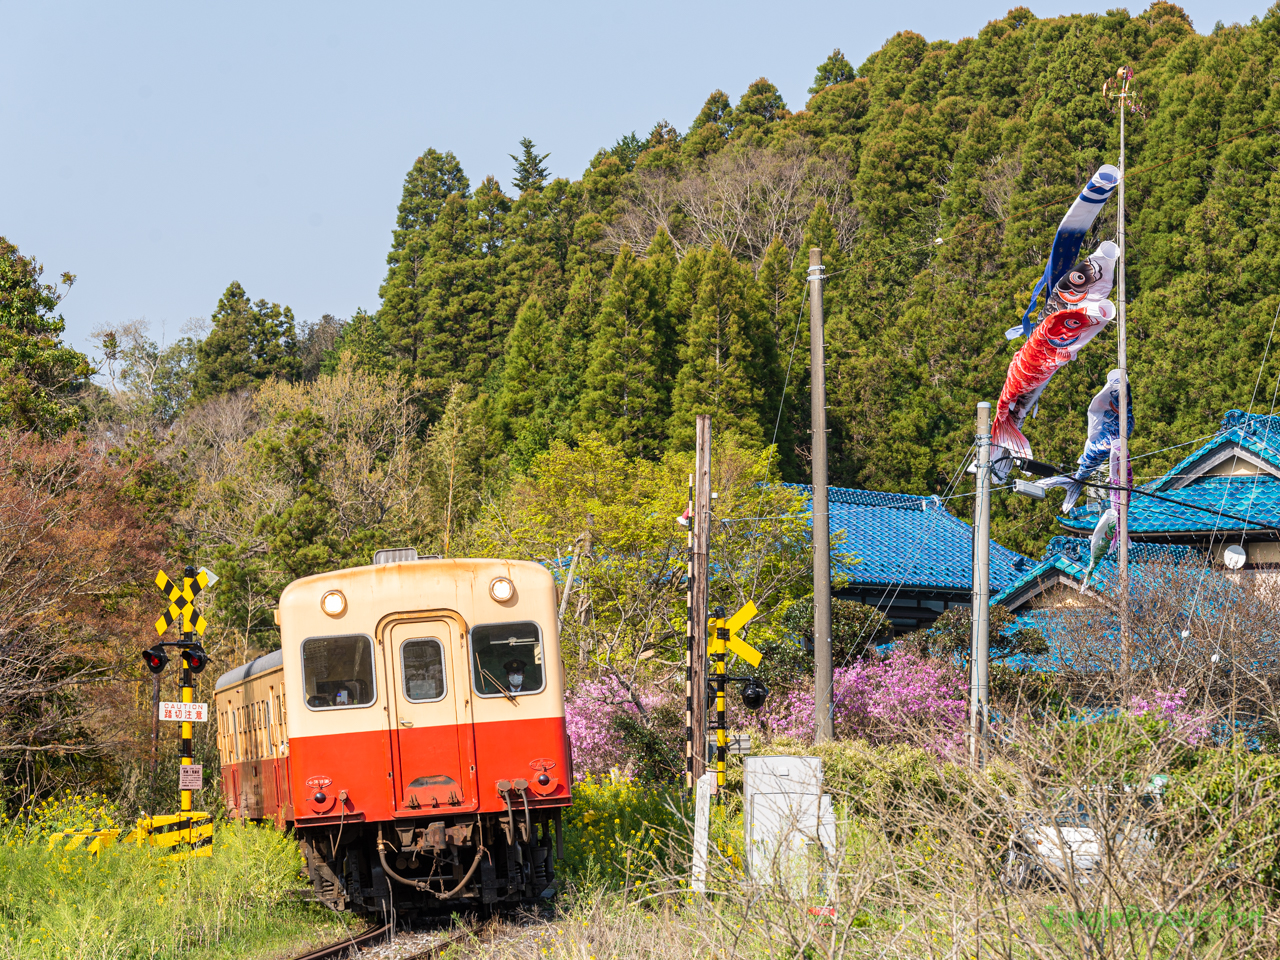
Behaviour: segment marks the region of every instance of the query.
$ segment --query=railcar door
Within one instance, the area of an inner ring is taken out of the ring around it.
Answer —
[[[450,618],[415,619],[392,622],[384,648],[392,692],[389,718],[391,729],[394,793],[396,813],[406,815],[431,812],[460,813],[478,809],[465,631],[461,623]]]

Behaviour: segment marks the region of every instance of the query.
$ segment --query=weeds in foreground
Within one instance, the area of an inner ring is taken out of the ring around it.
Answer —
[[[1176,724],[1153,722],[1150,716],[1116,713],[1087,723],[1051,721],[1019,728],[1017,738],[997,744],[982,772],[911,747],[842,742],[815,747],[785,742],[768,745],[773,752],[818,753],[824,761],[827,789],[836,799],[836,848],[818,849],[815,829],[799,825],[809,842],[796,860],[761,853],[743,870],[740,810],[729,808],[712,826],[710,894],[696,895],[687,890],[687,823],[668,824],[669,849],[654,860],[656,875],[639,886],[603,871],[572,872],[560,901],[561,919],[538,933],[496,946],[493,955],[504,960],[582,960],[630,957],[846,957],[1065,960],[1280,957],[1280,906],[1274,882],[1280,868],[1280,758],[1235,744],[1215,746],[1187,741]],[[626,862],[626,839],[614,833],[613,863]],[[600,799],[587,790],[584,812]],[[610,795],[625,796],[625,786],[614,783]]]
[[[76,813],[104,812],[98,799],[67,797],[52,805],[44,819],[37,815],[8,826],[0,850],[0,958],[67,958],[220,958],[296,952],[299,942],[333,940],[343,932],[344,921],[315,906],[294,900],[289,893],[300,886],[301,859],[293,839],[273,829],[225,823],[216,829],[213,856],[169,862],[151,848],[116,845],[96,856],[83,850],[50,849],[46,840],[51,827],[103,827],[103,822],[90,823]],[[360,926],[359,921],[346,917],[346,925]]]

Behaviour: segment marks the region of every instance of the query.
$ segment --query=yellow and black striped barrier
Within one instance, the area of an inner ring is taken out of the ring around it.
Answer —
[[[75,850],[80,849],[90,853],[97,854],[117,843],[151,847],[171,851],[165,858],[176,860],[191,856],[208,857],[212,855],[213,831],[213,819],[209,813],[194,812],[172,815],[159,815],[138,820],[133,830],[122,838],[120,829],[58,831],[48,837],[49,849]]]
[[[161,815],[140,819],[133,831],[122,842],[132,842],[139,846],[148,845],[152,847],[173,850],[170,859],[179,859],[187,856],[208,857],[212,855],[213,830],[213,820],[210,814],[201,812],[186,812],[173,815]]]

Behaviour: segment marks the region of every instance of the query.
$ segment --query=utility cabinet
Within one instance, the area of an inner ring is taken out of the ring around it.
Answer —
[[[746,758],[744,766],[744,838],[748,873],[756,882],[768,885],[781,884],[795,894],[807,896],[812,879],[824,877],[836,858],[836,830],[831,798],[822,792],[822,767],[820,757],[757,756]]]

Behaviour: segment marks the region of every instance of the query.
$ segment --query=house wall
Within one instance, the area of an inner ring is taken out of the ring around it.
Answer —
[[[1257,476],[1261,471],[1258,465],[1239,457],[1234,456],[1206,470],[1200,475],[1207,477],[1217,476],[1240,477]]]

